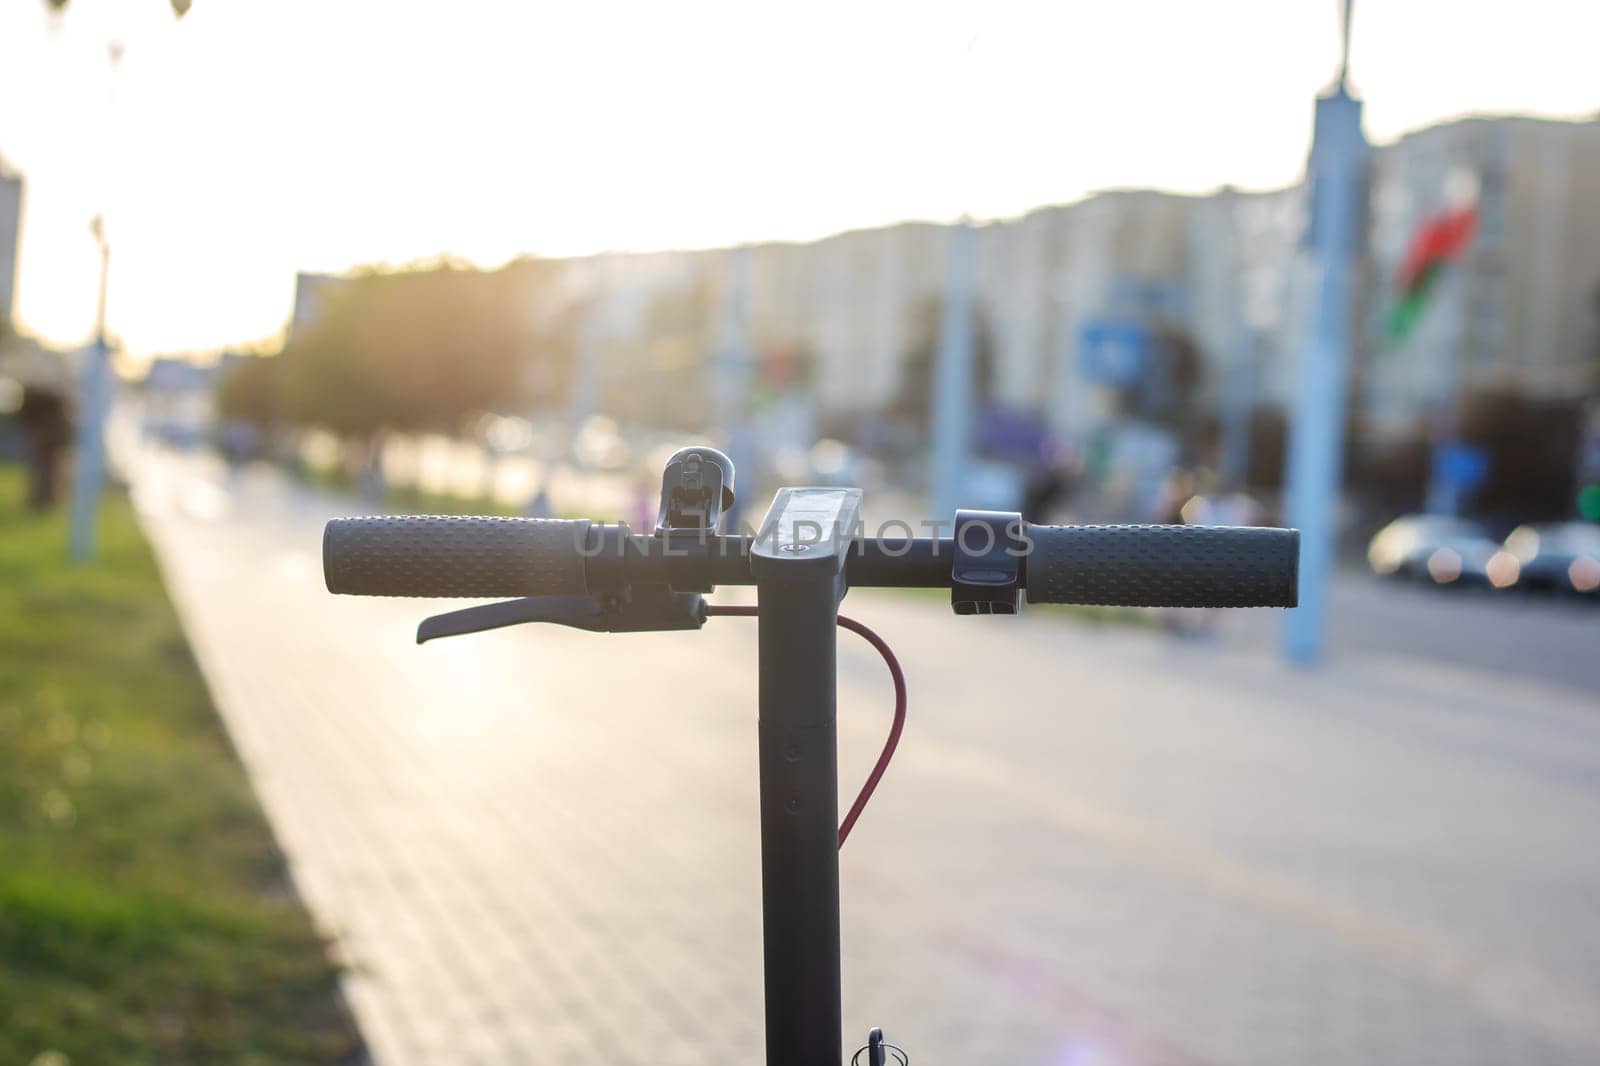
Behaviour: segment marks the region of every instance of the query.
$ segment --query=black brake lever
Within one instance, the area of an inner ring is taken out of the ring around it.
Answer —
[[[559,624],[576,625],[601,614],[600,604],[591,597],[531,597],[465,608],[429,617],[420,622],[417,632],[417,643],[421,644],[436,638],[474,633],[530,622],[553,622]]]
[[[703,626],[706,616],[700,594],[672,592],[661,586],[640,586],[623,598],[611,599],[605,604],[588,596],[531,597],[461,609],[426,618],[418,625],[417,644],[437,638],[467,634],[532,622],[552,623],[594,632],[634,632],[697,629]]]

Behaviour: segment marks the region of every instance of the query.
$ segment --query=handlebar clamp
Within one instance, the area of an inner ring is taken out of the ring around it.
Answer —
[[[1019,513],[961,509],[956,512],[953,532],[954,558],[951,571],[952,607],[957,615],[990,614],[1016,614],[1020,612],[1023,585],[1022,564],[1028,545],[1024,520]]]

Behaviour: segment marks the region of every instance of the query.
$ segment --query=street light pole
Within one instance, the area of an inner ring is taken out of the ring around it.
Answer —
[[[105,476],[105,421],[109,407],[111,388],[110,358],[106,327],[106,311],[110,251],[103,214],[92,219],[90,228],[99,248],[101,261],[96,316],[95,336],[81,382],[75,446],[73,491],[69,535],[70,558],[79,562],[91,560],[95,554],[97,513]],[[113,40],[107,47],[113,86],[122,55],[122,44]],[[108,115],[113,112],[108,101]]]
[[[1347,84],[1351,0],[1344,0],[1340,72],[1336,85],[1316,102],[1313,143],[1308,169],[1308,185],[1311,196],[1309,246],[1316,273],[1316,297],[1302,353],[1297,394],[1289,445],[1286,510],[1289,523],[1301,530],[1299,607],[1287,612],[1282,637],[1283,652],[1290,661],[1308,666],[1319,661],[1324,651],[1328,590],[1335,558],[1350,340],[1351,270],[1359,225],[1358,194],[1369,152],[1361,127],[1361,103],[1349,94]]]
[[[1248,489],[1255,382],[1261,343],[1261,333],[1247,327],[1235,329],[1231,347],[1231,364],[1225,370],[1225,377],[1221,433],[1221,469],[1223,482],[1233,491],[1244,492]]]
[[[101,261],[95,334],[82,382],[77,425],[70,532],[70,552],[75,561],[87,561],[95,555],[95,530],[98,505],[103,486],[105,464],[104,427],[111,391],[110,354],[106,331],[106,309],[110,251],[101,216],[96,216],[91,227],[99,246]]]
[[[941,519],[951,517],[963,498],[963,487],[970,475],[970,445],[976,392],[973,379],[974,350],[975,252],[976,235],[969,219],[964,216],[951,231],[950,256],[934,370],[931,421],[932,444],[931,493],[932,514]]]
[[[1429,513],[1453,516],[1459,515],[1463,491],[1460,474],[1446,457],[1455,452],[1460,444],[1461,427],[1462,349],[1464,345],[1463,319],[1465,314],[1464,281],[1460,270],[1455,270],[1443,283],[1444,292],[1439,302],[1444,305],[1446,327],[1435,348],[1439,367],[1439,379],[1430,420],[1431,462],[1429,481],[1425,497],[1425,508]]]
[[[105,478],[105,423],[110,403],[112,384],[109,347],[106,328],[106,310],[109,267],[109,246],[105,233],[103,215],[97,215],[90,225],[99,247],[101,260],[95,336],[81,385],[74,458],[74,478],[69,535],[70,556],[76,561],[89,561],[95,554],[95,530],[98,506]],[[108,46],[113,91],[123,51],[121,42],[113,39]],[[169,0],[175,16],[181,18],[190,10],[191,0]],[[47,0],[48,6],[58,13],[67,6],[67,0]]]

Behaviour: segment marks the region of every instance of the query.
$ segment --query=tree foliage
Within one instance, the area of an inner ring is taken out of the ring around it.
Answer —
[[[490,411],[520,411],[533,402],[560,394],[570,373],[572,344],[570,316],[542,314],[550,272],[536,260],[489,273],[453,267],[360,275],[334,286],[312,321],[293,335],[282,356],[280,393],[286,414],[296,423],[320,426],[345,436],[369,435],[380,430],[457,432],[478,414]]]
[[[281,357],[259,356],[243,359],[233,365],[218,382],[216,400],[216,413],[223,421],[248,423],[264,430],[278,426],[284,415],[281,391]]]
[[[192,0],[170,0],[171,9],[176,17],[181,18],[188,13],[192,5]],[[68,5],[69,0],[45,0],[46,5],[53,13],[58,13],[64,10]]]

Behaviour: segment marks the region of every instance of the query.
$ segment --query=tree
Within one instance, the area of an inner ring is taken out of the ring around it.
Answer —
[[[264,431],[274,429],[284,417],[281,391],[282,357],[258,356],[241,360],[231,367],[218,382],[215,403],[216,414],[222,421],[246,423]]]
[[[282,396],[286,412],[296,423],[317,425],[344,436],[369,436],[381,430],[459,432],[481,412],[523,410],[533,386],[547,389],[528,368],[539,356],[540,335],[531,306],[540,291],[529,269],[482,272],[449,266],[434,269],[366,274],[332,290],[314,321],[293,336],[283,355]],[[554,329],[571,333],[571,323],[558,321]]]
[[[170,5],[176,17],[180,18],[187,14],[192,5],[192,0],[170,0]],[[62,12],[68,5],[69,0],[44,0],[52,12]]]

